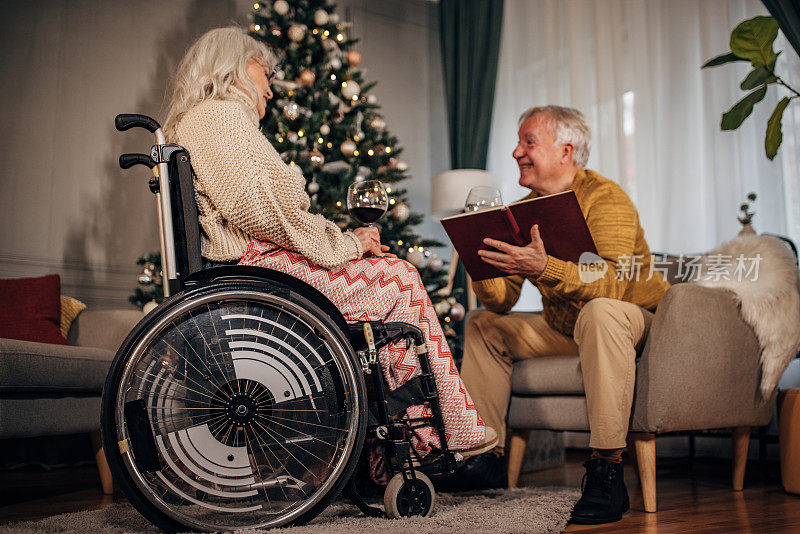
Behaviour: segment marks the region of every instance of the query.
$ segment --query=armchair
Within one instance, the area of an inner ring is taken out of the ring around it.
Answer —
[[[656,512],[655,455],[655,435],[671,432],[733,427],[733,489],[742,490],[751,427],[766,425],[770,420],[775,402],[774,396],[763,403],[758,396],[760,372],[760,347],[754,332],[741,318],[734,292],[682,283],[672,271],[667,277],[673,284],[662,300],[654,317],[649,336],[637,365],[637,375],[629,432],[629,450],[634,449],[646,512]],[[530,429],[589,431],[586,403],[578,356],[572,354],[526,360],[515,364],[512,374],[510,405],[508,415],[510,440],[507,453],[509,465],[509,486],[516,487]]]

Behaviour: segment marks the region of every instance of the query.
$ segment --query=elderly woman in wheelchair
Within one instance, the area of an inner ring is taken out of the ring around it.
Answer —
[[[484,426],[456,369],[440,325],[415,267],[387,252],[375,227],[346,232],[320,215],[310,213],[303,175],[285,163],[258,128],[272,94],[270,87],[276,61],[270,50],[238,28],[220,28],[204,34],[189,50],[179,66],[165,129],[168,145],[156,121],[140,115],[117,116],[118,130],[142,125],[157,135],[151,155],[122,155],[122,166],[138,163],[159,167],[150,189],[158,194],[165,276],[176,293],[145,317],[122,345],[109,374],[103,397],[103,435],[114,478],[139,511],[161,528],[213,530],[274,527],[308,522],[344,489],[365,513],[378,513],[359,497],[352,476],[365,438],[385,443],[390,480],[384,499],[388,516],[429,515],[436,495],[428,478],[414,467],[426,465],[431,473],[452,473],[462,459],[491,449],[498,443],[495,431]]]

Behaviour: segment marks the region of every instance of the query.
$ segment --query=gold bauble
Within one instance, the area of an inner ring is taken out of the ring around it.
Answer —
[[[312,85],[315,81],[316,77],[314,73],[307,69],[301,72],[298,79],[301,84],[308,86]]]
[[[355,50],[352,50],[347,53],[347,60],[349,64],[354,67],[359,66],[361,63],[363,58],[361,53]]]

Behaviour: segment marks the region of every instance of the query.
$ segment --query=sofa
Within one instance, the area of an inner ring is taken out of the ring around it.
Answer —
[[[90,433],[104,493],[112,493],[113,489],[111,477],[102,449],[100,437],[100,403],[102,388],[111,362],[119,346],[133,327],[144,316],[139,310],[84,310],[70,326],[67,338],[69,345],[64,345],[0,338],[0,439]]]

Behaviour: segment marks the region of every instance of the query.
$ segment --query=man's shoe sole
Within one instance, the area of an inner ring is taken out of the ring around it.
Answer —
[[[593,525],[617,522],[621,520],[624,514],[630,510],[629,501],[625,506],[621,514],[618,516],[607,518],[584,518],[572,516],[571,517],[569,522],[577,524],[584,524]]]

